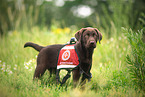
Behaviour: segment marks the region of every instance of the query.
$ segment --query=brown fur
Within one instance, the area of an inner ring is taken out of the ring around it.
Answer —
[[[102,34],[96,28],[92,28],[88,27],[89,28],[83,28],[76,33],[75,36],[78,41],[75,45],[80,59],[80,68],[77,69],[73,71],[73,78],[74,82],[76,82],[80,79],[81,73],[80,71],[83,71],[82,81],[83,81],[87,78],[88,78],[91,73],[90,72],[92,64],[92,57],[94,49],[96,46],[97,41],[99,41],[99,43],[102,39]],[[28,42],[23,46],[26,47],[32,47],[39,52],[37,60],[37,66],[35,70],[34,77],[35,78],[39,78],[43,75],[46,70],[49,70],[50,72],[50,74],[56,73],[57,61],[58,54],[60,50],[60,49],[64,46],[60,44],[56,45],[50,45],[46,47],[43,47],[33,43],[29,42]]]

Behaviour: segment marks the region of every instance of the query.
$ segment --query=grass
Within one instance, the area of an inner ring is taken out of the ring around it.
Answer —
[[[74,37],[75,30],[71,33],[63,33],[63,29],[61,29],[61,33],[57,33],[58,29],[60,32],[60,28],[53,31],[47,31],[46,29],[40,30],[36,27],[30,32],[18,31],[14,31],[10,33],[4,37],[0,37],[0,92],[0,96],[3,97],[10,97],[8,96],[15,97],[38,97],[42,96],[51,97],[86,97],[90,96],[94,97],[107,96],[131,96],[136,97],[145,95],[144,92],[135,86],[130,76],[126,61],[126,55],[130,53],[130,46],[125,35],[123,33],[118,36],[113,36],[108,40],[103,32],[103,39],[100,44],[98,43],[93,56],[93,66],[91,71],[93,76],[91,82],[87,83],[85,89],[83,90],[79,87],[73,88],[72,78],[69,79],[66,84],[61,87],[55,84],[55,76],[48,80],[49,74],[47,71],[41,80],[35,81],[32,80],[36,64],[36,60],[38,52],[31,48],[23,48],[24,44],[29,41],[40,44],[44,46],[52,44],[65,44],[72,37]]]

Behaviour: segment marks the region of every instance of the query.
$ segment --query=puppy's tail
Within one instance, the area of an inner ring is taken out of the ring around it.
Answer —
[[[27,47],[31,47],[40,52],[42,48],[45,48],[43,46],[39,46],[39,45],[31,42],[27,42],[26,44],[25,42],[24,48]]]

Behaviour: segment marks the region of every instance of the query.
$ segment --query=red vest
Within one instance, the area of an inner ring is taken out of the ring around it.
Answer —
[[[77,53],[76,53],[74,45],[67,45],[65,46],[60,50],[57,64],[57,69],[72,69],[79,65],[79,59]]]

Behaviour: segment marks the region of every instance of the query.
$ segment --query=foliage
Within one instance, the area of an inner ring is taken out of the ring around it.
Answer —
[[[136,28],[136,22],[138,22],[139,15],[142,11],[144,14],[144,2],[140,0],[116,0],[118,1],[112,0],[91,0],[87,1],[83,0],[36,0],[1,0],[0,9],[0,35],[6,34],[11,31],[24,29],[30,31],[32,27],[38,26],[41,28],[46,27],[50,29],[52,25],[58,25],[59,28],[70,27],[73,25],[77,26],[79,28],[90,26],[97,27],[101,27],[106,30],[105,33],[107,33],[110,38],[112,33],[111,27],[113,26],[117,27],[117,32],[114,32],[116,35],[119,31],[121,26],[129,27],[130,26]],[[74,13],[74,11],[82,5],[84,6],[88,6],[93,10],[93,14],[85,18],[79,17],[77,17]],[[62,6],[56,6],[57,1],[61,1],[65,4]],[[56,21],[55,23],[53,22]]]
[[[137,32],[133,32],[130,28],[130,30],[126,30],[127,32],[127,37],[129,42],[131,46],[131,54],[128,54],[126,58],[127,59],[127,63],[129,64],[130,75],[131,74],[134,81],[136,85],[140,87],[143,90],[145,90],[145,86],[144,88],[145,84],[145,62],[144,64],[145,60],[145,44],[142,40],[143,30]]]
[[[97,19],[97,23],[93,25],[95,27],[96,25],[100,27],[103,27],[105,30],[108,37],[110,37],[114,35],[115,35],[115,36],[120,34],[119,32],[122,26],[123,27],[127,27],[132,26],[129,23],[129,22],[131,15],[129,15],[129,12],[131,12],[132,8],[133,1],[131,0],[126,0],[128,1],[122,0],[116,0],[118,1],[112,0],[108,0],[105,4],[105,1],[103,5],[102,3],[102,6],[99,6],[99,10],[101,10],[101,14],[98,12],[96,12],[97,17],[95,17],[99,19]],[[112,29],[115,28],[117,29]]]
[[[93,76],[91,82],[86,84],[86,88],[87,89],[83,90],[79,87],[74,89],[73,86],[72,77],[61,87],[55,84],[55,76],[49,79],[49,72],[45,73],[42,79],[33,82],[33,76],[36,64],[36,60],[38,52],[31,48],[23,48],[25,42],[30,41],[37,43],[44,46],[52,44],[59,44],[57,43],[65,44],[74,34],[77,30],[71,33],[67,33],[68,30],[65,31],[66,28],[60,30],[60,28],[56,29],[53,28],[53,32],[49,31],[46,29],[41,30],[37,27],[33,28],[31,33],[24,31],[19,32],[15,31],[0,39],[1,43],[0,48],[0,84],[1,89],[0,90],[0,96],[12,96],[10,97],[17,96],[25,97],[40,96],[45,96],[56,97],[61,96],[65,97],[76,96],[82,97],[87,96],[143,96],[143,92],[140,90],[135,90],[133,83],[128,73],[128,69],[126,65],[125,58],[126,54],[128,54],[130,50],[130,45],[129,47],[127,39],[122,33],[120,36],[112,37],[108,40],[103,32],[103,39],[100,44],[98,43],[93,56],[93,66],[91,72]],[[57,33],[62,30],[64,33]],[[65,75],[63,71],[62,75]]]
[[[39,11],[38,7],[36,6],[32,6],[34,5],[36,1],[34,0],[28,1],[30,0],[18,0],[20,1],[16,0],[12,0],[8,1],[6,0],[2,0],[0,6],[0,34],[4,34],[4,35],[11,31],[23,29],[31,31],[30,30],[30,28],[36,25],[37,21],[38,21]]]

